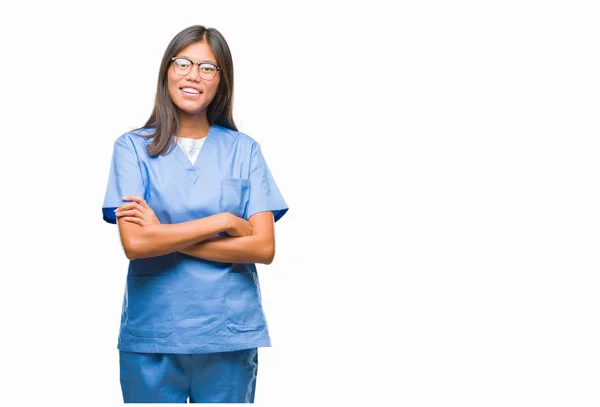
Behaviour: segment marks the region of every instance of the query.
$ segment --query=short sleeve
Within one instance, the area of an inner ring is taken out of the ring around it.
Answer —
[[[252,147],[250,163],[250,193],[246,211],[247,219],[256,213],[266,211],[272,211],[274,215],[274,221],[276,222],[288,211],[288,207],[275,182],[264,158],[259,144],[255,143]]]
[[[145,190],[144,183],[137,155],[133,146],[128,144],[126,139],[120,138],[114,142],[114,146],[106,191],[102,208],[104,220],[109,223],[116,224],[116,217],[113,210],[127,202],[122,200],[122,196],[140,196],[145,197]]]

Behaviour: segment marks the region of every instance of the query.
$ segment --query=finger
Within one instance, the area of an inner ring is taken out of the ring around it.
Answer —
[[[133,205],[137,203],[139,204],[139,197],[123,197],[122,200],[126,201],[130,201],[131,202],[127,203],[123,205]]]
[[[140,218],[132,217],[125,217],[124,220],[129,222],[138,224],[142,225],[142,220]]]
[[[129,209],[129,207],[123,205],[123,206],[118,207],[115,211],[115,213],[123,212],[124,211]]]
[[[125,200],[130,200],[135,202],[141,205],[141,206],[148,207],[148,205],[144,199],[143,197],[135,196],[128,196],[123,198]]]
[[[122,200],[131,201],[136,201],[143,200],[143,198],[139,196],[126,196],[122,197]]]
[[[130,209],[135,208],[140,206],[139,204],[135,202],[131,202],[131,203],[124,204],[118,207],[116,211],[114,212],[119,212],[121,211]]]
[[[136,209],[132,209],[132,210],[121,211],[117,213],[116,212],[116,216],[122,217],[125,216],[129,216],[143,218],[144,214],[140,211]]]
[[[149,205],[148,205],[144,199],[140,197],[136,197],[136,199],[135,203],[139,206],[146,209],[150,209]]]
[[[129,222],[138,224],[141,226],[149,225],[149,223],[144,220],[145,219],[134,217],[126,217],[123,219]]]
[[[129,196],[124,198],[124,199],[131,201],[140,203],[144,202],[144,199],[142,197],[136,196]]]
[[[135,209],[130,212],[132,212],[132,216],[135,216],[143,219],[144,218],[144,214],[141,210],[137,209]]]

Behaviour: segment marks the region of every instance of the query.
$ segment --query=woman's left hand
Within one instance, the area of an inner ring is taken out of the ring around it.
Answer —
[[[152,209],[142,197],[132,196],[125,196],[123,200],[132,202],[121,205],[115,212],[117,217],[124,217],[125,220],[129,222],[136,223],[142,226],[153,224],[160,224],[159,220]]]

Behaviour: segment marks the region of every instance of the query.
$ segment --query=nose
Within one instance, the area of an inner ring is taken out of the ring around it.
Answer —
[[[191,68],[189,73],[186,75],[186,79],[191,80],[189,81],[199,82],[200,78],[201,80],[199,73],[199,66],[195,64],[193,64]]]

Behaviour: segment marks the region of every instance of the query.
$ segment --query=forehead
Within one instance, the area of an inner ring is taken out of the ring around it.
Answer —
[[[216,63],[216,59],[212,51],[209,46],[206,42],[202,41],[191,44],[181,50],[177,55],[181,57],[187,57],[196,62],[211,62]]]

